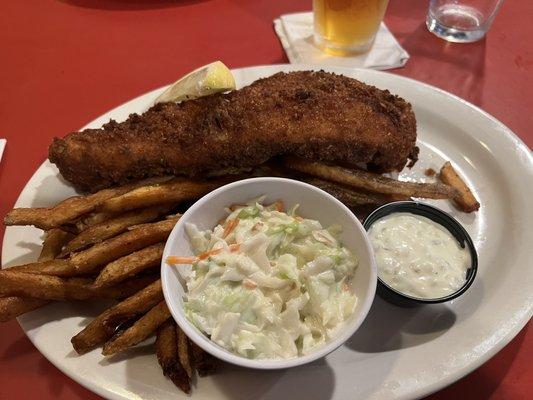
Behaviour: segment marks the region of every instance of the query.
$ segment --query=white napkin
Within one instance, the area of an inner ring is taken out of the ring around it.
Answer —
[[[1,161],[4,149],[6,145],[7,141],[6,139],[0,139],[0,161]]]
[[[409,54],[401,47],[384,23],[381,24],[374,43],[369,52],[363,54],[346,57],[334,56],[324,53],[313,44],[313,12],[304,13],[286,14],[274,20],[274,28],[280,40],[291,63],[316,64],[333,66],[358,67],[382,70],[403,67],[409,58]]]

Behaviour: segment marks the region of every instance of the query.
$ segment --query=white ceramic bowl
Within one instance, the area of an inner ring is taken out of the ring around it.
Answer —
[[[232,183],[222,187],[206,195],[189,208],[183,215],[170,234],[164,250],[161,273],[163,290],[166,302],[174,318],[183,331],[200,347],[217,358],[241,366],[260,369],[275,369],[292,367],[308,363],[326,355],[341,345],[355,333],[367,315],[375,295],[377,276],[377,270],[371,245],[362,225],[349,209],[331,195],[311,185],[297,181],[281,178],[253,178]],[[216,226],[218,221],[227,215],[224,208],[232,204],[241,204],[265,194],[267,204],[282,199],[287,209],[299,203],[298,215],[320,221],[325,226],[341,223],[343,230],[340,241],[358,256],[359,264],[354,276],[351,289],[356,295],[358,299],[355,311],[333,339],[306,355],[290,359],[258,360],[248,359],[232,353],[214,343],[187,320],[183,311],[184,281],[177,270],[185,274],[189,266],[172,267],[164,262],[168,255],[193,256],[184,228],[186,221],[196,224],[200,230],[211,229]]]

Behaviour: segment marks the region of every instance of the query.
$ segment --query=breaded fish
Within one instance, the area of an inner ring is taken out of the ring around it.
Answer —
[[[149,177],[169,174],[202,177],[222,170],[254,167],[276,156],[290,153],[305,158],[347,165],[366,164],[369,169],[381,172],[401,170],[409,159],[416,161],[416,120],[410,104],[397,96],[347,77],[324,72],[304,71],[278,74],[262,79],[242,89],[179,103],[157,104],[141,115],[133,114],[124,122],[118,123],[112,120],[100,129],[90,129],[69,134],[63,139],[55,138],[49,150],[50,161],[56,164],[64,178],[83,191],[91,192],[107,187]]]

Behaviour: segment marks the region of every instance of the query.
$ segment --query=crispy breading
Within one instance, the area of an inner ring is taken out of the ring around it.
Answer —
[[[286,154],[295,154],[305,158],[351,165],[361,163],[381,172],[402,169],[409,158],[416,158],[416,120],[410,104],[385,90],[381,90],[350,78],[325,72],[301,71],[289,73],[279,73],[267,78],[261,79],[242,89],[225,94],[217,94],[177,104],[173,103],[157,104],[141,115],[133,114],[121,124],[111,120],[101,129],[90,129],[69,134],[63,139],[55,138],[49,150],[49,159],[57,165],[63,177],[82,190],[91,191],[152,176],[168,174],[194,176],[217,173],[221,170],[256,166],[275,156]]]

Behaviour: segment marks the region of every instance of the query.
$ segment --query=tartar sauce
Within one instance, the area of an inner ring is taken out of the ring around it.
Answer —
[[[408,213],[393,213],[377,221],[370,227],[369,234],[374,250],[378,268],[378,274],[381,280],[394,289],[405,294],[421,298],[439,298],[454,293],[466,282],[466,274],[471,262],[469,251],[460,247],[459,243],[445,228],[425,217]]]

